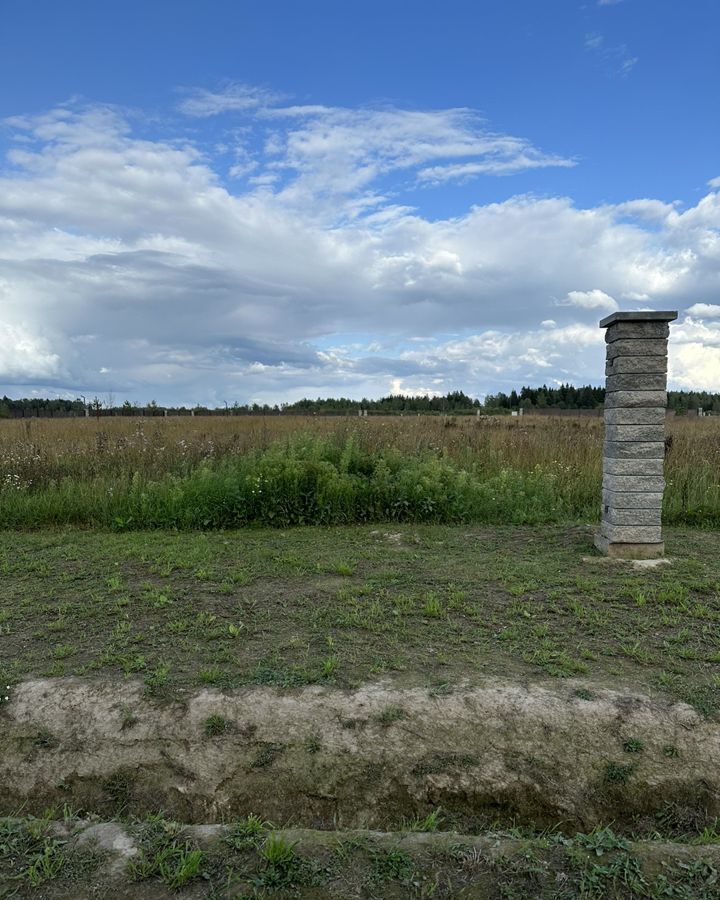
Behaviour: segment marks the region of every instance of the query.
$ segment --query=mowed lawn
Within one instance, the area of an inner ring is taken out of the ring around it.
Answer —
[[[647,570],[602,558],[594,551],[590,526],[499,527],[376,525],[174,533],[159,531],[118,533],[67,528],[29,533],[3,532],[0,541],[0,684],[41,676],[129,677],[144,680],[147,693],[156,698],[173,697],[206,684],[228,689],[255,683],[289,688],[314,683],[351,687],[368,680],[390,677],[402,684],[421,684],[442,692],[461,682],[500,676],[526,679],[574,677],[638,691],[661,692],[689,702],[709,718],[720,714],[720,556],[714,531],[667,529],[666,538],[671,563]]]

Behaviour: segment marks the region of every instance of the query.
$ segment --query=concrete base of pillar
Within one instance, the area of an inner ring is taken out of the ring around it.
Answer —
[[[657,559],[664,557],[664,542],[644,543],[623,543],[610,541],[598,533],[594,539],[594,544],[600,552],[607,556],[620,559]]]

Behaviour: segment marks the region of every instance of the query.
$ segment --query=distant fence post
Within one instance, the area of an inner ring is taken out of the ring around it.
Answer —
[[[606,555],[622,558],[660,558],[664,552],[661,524],[664,478],[667,357],[669,322],[678,318],[675,311],[649,312],[616,312],[600,321],[600,327],[606,329],[606,386],[604,423],[602,522],[594,544]]]

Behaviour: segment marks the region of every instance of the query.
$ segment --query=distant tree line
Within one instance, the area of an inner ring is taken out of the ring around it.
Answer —
[[[516,410],[522,408],[592,409],[602,407],[605,399],[605,388],[588,385],[577,387],[567,383],[554,388],[543,385],[539,388],[523,387],[519,391],[513,390],[508,394],[501,392],[494,395],[487,395],[484,404],[485,410]],[[706,391],[668,391],[668,408],[677,412],[693,411],[701,407],[704,411],[720,413],[720,394]]]
[[[78,415],[84,415],[85,405],[84,401],[79,398],[74,400],[58,399],[25,398],[14,400],[4,395],[0,403],[0,418],[28,415],[37,415],[41,413],[48,415],[56,414],[61,415],[69,415],[74,413]]]
[[[558,388],[545,385],[535,388],[524,386],[518,390],[487,395],[483,403],[460,390],[453,391],[441,396],[393,394],[376,400],[367,399],[331,398],[303,399],[292,403],[274,404],[233,404],[212,408],[201,406],[162,407],[153,400],[143,406],[126,401],[119,407],[94,397],[88,404],[82,397],[73,400],[29,398],[15,400],[5,396],[0,401],[0,418],[31,417],[94,416],[178,415],[345,415],[365,412],[376,415],[398,415],[410,413],[467,415],[479,412],[485,414],[506,414],[519,409],[553,409],[565,410],[602,408],[606,389],[590,385],[580,386],[561,384]],[[679,413],[700,408],[707,412],[720,413],[720,393],[689,391],[669,391],[668,408]]]
[[[720,415],[720,393],[713,393],[705,391],[700,392],[694,391],[679,391],[681,392],[670,391],[668,394],[668,407],[678,412],[683,412],[689,410],[695,410],[702,407],[705,412],[712,412]]]
[[[310,412],[319,414],[328,413],[343,413],[362,410],[379,414],[394,414],[406,412],[443,413],[466,413],[475,411],[481,407],[480,401],[467,395],[462,391],[457,390],[442,396],[413,396],[401,394],[395,394],[375,400],[364,398],[358,402],[347,398],[304,399],[291,404],[283,404],[281,408],[284,412],[299,414]]]
[[[391,415],[407,412],[459,414],[473,412],[481,408],[480,401],[467,395],[461,391],[453,391],[444,396],[434,397],[397,394],[374,400],[365,398],[359,401],[346,398],[329,398],[303,399],[295,402],[271,405],[254,403],[242,405],[237,403],[213,408],[202,406],[161,406],[153,399],[143,406],[126,401],[120,406],[112,406],[96,398],[86,404],[82,399],[70,400],[55,400],[37,398],[14,400],[5,396],[0,402],[0,418],[7,417],[70,415],[84,416],[87,410],[92,415],[162,415],[166,412],[171,415],[195,413],[199,415],[245,415],[262,414],[269,415],[288,414],[343,415],[365,411],[377,414]]]
[[[563,384],[555,388],[549,387],[545,384],[538,388],[522,387],[519,392],[514,389],[508,394],[503,392],[493,395],[487,395],[484,405],[486,409],[509,410],[515,410],[522,408],[594,409],[604,404],[605,389],[589,385],[578,387],[568,384]]]

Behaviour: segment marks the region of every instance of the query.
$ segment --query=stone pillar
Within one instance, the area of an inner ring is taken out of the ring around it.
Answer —
[[[675,311],[616,312],[603,319],[599,326],[606,329],[606,392],[604,416],[605,432],[603,460],[602,523],[594,544],[606,555],[622,558],[639,559],[660,558],[664,552],[661,525],[664,478],[667,354],[669,323],[678,317]]]

